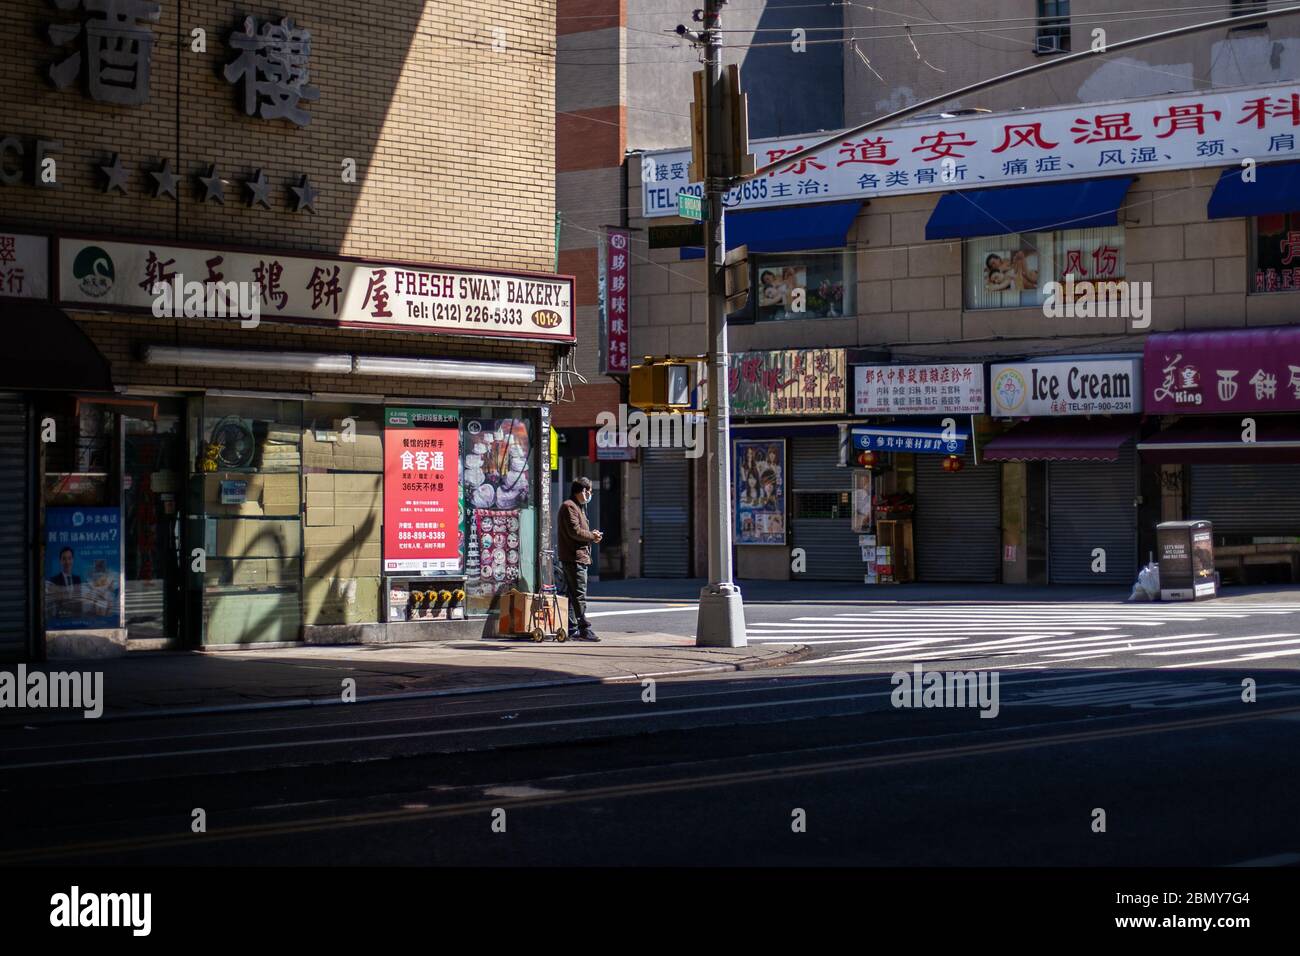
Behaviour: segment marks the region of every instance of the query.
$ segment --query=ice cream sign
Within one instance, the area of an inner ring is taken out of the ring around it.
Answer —
[[[1068,360],[994,365],[991,370],[991,411],[994,416],[1013,417],[1097,414],[1130,414],[1140,411],[1141,377],[1140,358],[1127,358],[1072,361]]]

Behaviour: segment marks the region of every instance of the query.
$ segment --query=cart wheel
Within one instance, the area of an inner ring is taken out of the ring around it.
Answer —
[[[534,629],[531,633],[532,638],[534,642],[539,643],[543,642],[545,636],[543,630],[539,627]]]
[[[567,633],[565,629],[561,627],[555,632],[555,640],[558,642],[565,642],[567,639]]]

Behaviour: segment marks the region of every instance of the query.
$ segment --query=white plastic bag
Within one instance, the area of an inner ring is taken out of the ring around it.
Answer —
[[[1152,562],[1143,567],[1139,573],[1137,581],[1130,596],[1131,601],[1152,601],[1157,600],[1160,592],[1158,564]]]

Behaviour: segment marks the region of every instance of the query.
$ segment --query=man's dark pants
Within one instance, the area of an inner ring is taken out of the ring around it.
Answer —
[[[562,561],[562,566],[565,579],[568,598],[568,631],[572,635],[588,631],[591,627],[586,615],[588,566],[574,561]]]

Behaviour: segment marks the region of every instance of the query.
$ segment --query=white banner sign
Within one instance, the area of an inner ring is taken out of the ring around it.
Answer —
[[[911,122],[846,138],[837,146],[735,188],[723,199],[726,207],[740,209],[858,199],[989,186],[1098,177],[1207,166],[1240,166],[1246,158],[1261,164],[1298,158],[1297,137],[1300,132],[1300,85],[1288,84],[1213,93],[1191,93],[1134,101],[1098,103],[975,117]],[[646,218],[677,216],[677,194],[684,191],[702,196],[702,185],[688,181],[689,149],[647,153],[642,159],[643,208]],[[821,140],[821,133],[754,141],[750,146],[759,165],[775,162]]]
[[[995,417],[1057,416],[1089,414],[1131,414],[1141,411],[1141,357],[1126,359],[1000,364],[991,367],[991,414]]]
[[[49,295],[49,278],[48,238],[41,236],[27,235],[0,231],[0,297],[47,299]]]
[[[572,278],[524,273],[499,273],[344,260],[325,255],[237,252],[172,245],[61,238],[58,242],[58,297],[61,305],[153,310],[157,285],[226,283],[257,283],[261,320],[318,322],[343,327],[403,329],[412,332],[574,341]]]
[[[949,364],[861,366],[855,367],[855,415],[935,414],[943,413],[984,414],[985,408],[984,368],[982,364]]]

